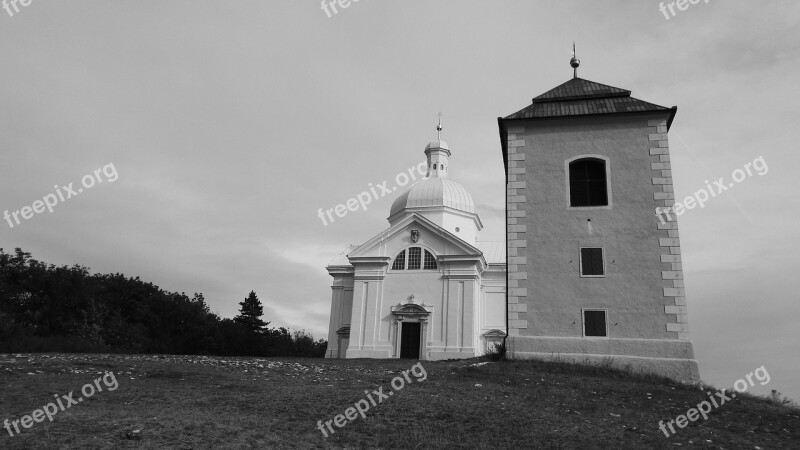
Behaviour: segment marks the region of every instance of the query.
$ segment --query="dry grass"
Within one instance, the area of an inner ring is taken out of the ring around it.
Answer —
[[[391,379],[416,362],[404,360],[344,360],[237,358],[211,358],[188,356],[29,354],[18,356],[0,354],[0,420],[20,418],[50,401],[54,395],[77,391],[109,369],[114,372],[120,386],[113,392],[104,391],[56,415],[53,422],[36,423],[13,438],[1,427],[0,448],[317,448],[321,447],[422,448],[679,448],[800,448],[800,412],[744,395],[712,412],[707,421],[695,422],[668,439],[658,430],[658,421],[673,419],[706,398],[703,392],[652,378],[637,377],[607,369],[578,367],[567,364],[532,362],[502,362],[471,366],[477,361],[424,362],[428,380],[411,383],[388,399],[325,439],[317,427],[317,421],[331,419],[365,396],[364,389],[390,389]],[[139,439],[127,438],[135,430],[141,430]]]

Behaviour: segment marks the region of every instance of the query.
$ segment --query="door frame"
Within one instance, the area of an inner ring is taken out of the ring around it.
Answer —
[[[431,313],[428,306],[411,303],[392,308],[392,313],[395,317],[393,329],[394,335],[394,351],[392,356],[399,359],[401,354],[402,334],[402,327],[404,322],[420,324],[420,335],[419,360],[427,360],[427,347],[428,319]]]
[[[405,341],[403,334],[407,325],[416,324],[419,335],[418,334],[417,350],[417,354],[416,358],[412,357],[408,359],[420,359],[423,352],[422,341],[423,343],[422,323],[415,321],[405,321],[399,323],[399,329],[398,329],[400,345],[399,346],[399,358],[403,358],[402,354],[403,344]]]

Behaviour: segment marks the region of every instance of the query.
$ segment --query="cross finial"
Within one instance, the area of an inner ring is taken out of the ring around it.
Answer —
[[[441,124],[441,118],[443,115],[443,113],[439,112],[438,115],[439,118],[437,128],[436,126],[437,132],[437,140],[440,140],[440,134],[443,128]]]

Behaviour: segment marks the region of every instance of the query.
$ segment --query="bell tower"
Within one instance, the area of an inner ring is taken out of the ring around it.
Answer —
[[[674,213],[665,223],[656,216],[656,211],[668,210],[675,204],[668,135],[678,107],[664,107],[631,97],[631,91],[578,78],[579,59],[572,53],[573,78],[533,99],[527,107],[498,120],[507,184],[508,351],[519,357],[570,360],[595,363],[611,360],[614,366],[659,374],[689,383],[699,381],[699,372],[689,337],[688,320],[678,228]]]

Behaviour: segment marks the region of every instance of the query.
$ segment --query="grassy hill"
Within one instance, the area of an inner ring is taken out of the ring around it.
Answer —
[[[46,354],[0,355],[0,420],[16,421],[58,399],[62,405],[49,407],[52,422],[40,414],[28,419],[29,429],[18,421],[19,435],[0,427],[0,448],[325,448],[329,447],[430,448],[717,448],[800,448],[800,411],[742,394],[684,428],[667,438],[659,428],[659,420],[670,421],[709,397],[702,391],[653,378],[637,377],[610,370],[540,362],[485,362],[472,361],[422,362],[407,360],[345,360],[199,357],[189,356]],[[65,398],[72,391],[74,404]],[[354,405],[364,411],[364,419]]]

